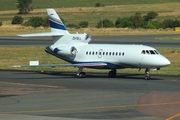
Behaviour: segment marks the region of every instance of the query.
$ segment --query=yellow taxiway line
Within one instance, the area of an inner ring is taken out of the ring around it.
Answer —
[[[38,87],[42,87],[53,88],[59,89],[60,88],[65,88],[62,86],[55,86],[47,85],[33,84],[17,83],[15,82],[4,82],[0,81],[0,84],[9,84],[14,85],[25,86],[36,87],[34,86]]]

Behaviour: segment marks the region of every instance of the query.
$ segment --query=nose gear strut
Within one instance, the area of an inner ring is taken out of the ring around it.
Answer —
[[[76,75],[77,77],[82,78],[86,76],[86,74],[87,73],[83,72],[82,73],[83,67],[79,67],[78,71]]]
[[[150,75],[149,74],[150,70],[151,69],[147,68],[145,70],[145,80],[149,80],[150,79]]]

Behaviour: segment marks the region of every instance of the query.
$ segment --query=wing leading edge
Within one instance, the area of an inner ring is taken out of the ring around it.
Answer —
[[[33,65],[16,65],[12,67],[18,67],[22,68],[25,67],[23,68],[28,67],[62,67],[60,66],[65,67],[71,66],[74,67],[96,67],[103,66],[107,66],[107,64],[105,63],[80,63],[76,64],[47,64]]]

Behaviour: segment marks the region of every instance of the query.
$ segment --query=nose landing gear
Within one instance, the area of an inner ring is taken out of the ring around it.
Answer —
[[[84,73],[83,71],[82,73],[83,67],[79,67],[78,71],[76,75],[76,76],[80,78],[84,78],[86,75],[85,71]]]
[[[149,74],[150,70],[151,69],[147,68],[145,70],[145,80],[149,80],[150,79],[150,75]]]

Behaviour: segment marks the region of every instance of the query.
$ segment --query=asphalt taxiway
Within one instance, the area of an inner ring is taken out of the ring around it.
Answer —
[[[180,37],[180,35],[178,34],[172,34],[168,35],[137,35],[119,36],[92,36],[93,40],[89,43],[92,44],[92,43],[101,44],[140,44],[147,45],[153,47],[174,47],[179,48],[180,46],[180,40],[158,40],[161,38],[168,38],[170,39],[174,37]],[[0,37],[0,46],[9,46],[16,45],[20,46],[29,45],[37,46],[41,45],[42,46],[46,46],[52,44],[52,38],[50,37],[30,37],[32,38],[26,37],[22,37],[13,36],[9,37]]]
[[[20,71],[0,71],[0,118],[3,118],[5,120],[13,120],[22,118],[26,118],[26,120],[37,119],[53,119],[51,120],[62,119],[72,120],[81,119],[112,119],[135,120],[163,120],[171,117],[179,119],[180,117],[173,117],[178,115],[180,111],[180,77],[176,76],[165,76],[153,75],[151,80],[144,80],[144,75],[126,75],[118,74],[117,78],[108,78],[106,74],[93,74],[89,73],[86,78],[76,78],[73,73],[36,72]]]
[[[4,120],[17,120],[21,119],[32,120],[36,119],[45,120],[60,120],[58,119],[66,120],[93,119],[136,120],[176,120],[180,119],[180,76],[171,76],[151,75],[152,79],[150,80],[144,80],[144,75],[134,74],[120,74],[115,78],[108,78],[106,74],[87,73],[87,78],[76,78],[74,73],[41,72],[31,71],[6,71],[2,70],[0,73],[0,118]],[[109,43],[108,39],[111,39],[111,43],[145,44],[154,47],[180,47],[179,41],[164,41],[156,40],[157,37],[176,36],[178,35],[154,35],[150,36],[140,36],[98,37],[94,37],[94,43]],[[0,39],[0,45],[4,46],[15,45],[48,45],[52,43],[51,38],[42,38],[39,40],[36,38],[2,37]]]

